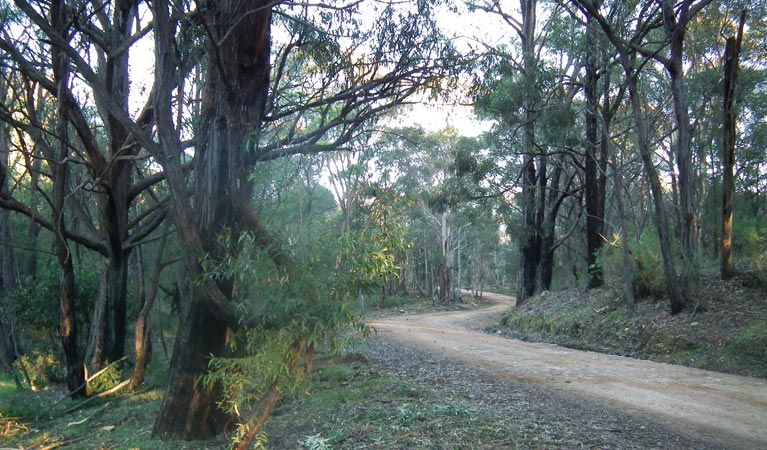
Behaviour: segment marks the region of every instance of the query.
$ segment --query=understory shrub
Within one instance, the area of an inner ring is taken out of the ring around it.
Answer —
[[[65,369],[56,354],[52,351],[47,351],[35,350],[30,353],[22,356],[14,362],[14,369],[21,375],[20,379],[29,385],[28,387],[33,390],[38,390],[52,383],[62,382],[65,378]]]

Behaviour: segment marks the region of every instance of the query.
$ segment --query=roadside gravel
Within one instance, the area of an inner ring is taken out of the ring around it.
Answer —
[[[369,323],[378,333],[369,343],[369,358],[377,370],[435,391],[453,400],[458,399],[470,410],[492,413],[513,438],[501,448],[678,449],[767,449],[767,384],[761,379],[733,376],[683,367],[567,349],[546,344],[525,343],[488,335],[479,331],[495,322],[508,307],[514,304],[513,298],[497,294],[486,294],[487,305],[479,309],[373,318]]]
[[[517,439],[506,442],[507,448],[614,449],[634,449],[699,450],[735,448],[710,436],[698,435],[671,427],[667,424],[611,408],[568,393],[560,389],[535,384],[510,382],[496,377],[480,369],[473,368],[455,360],[393,341],[379,334],[369,342],[369,359],[379,371],[423,386],[458,401],[470,410],[491,412],[512,434],[530,435],[531,439]]]
[[[372,365],[382,372],[428,388],[453,401],[458,401],[471,411],[484,411],[496,417],[498,425],[507,428],[510,435],[530,437],[499,442],[500,448],[521,449],[624,449],[707,450],[735,448],[711,436],[695,435],[688,431],[676,429],[668,424],[600,404],[551,386],[504,380],[481,369],[470,367],[456,360],[408,345],[379,334],[369,341],[367,354]]]

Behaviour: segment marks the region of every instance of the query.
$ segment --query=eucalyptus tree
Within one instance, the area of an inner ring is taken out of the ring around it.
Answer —
[[[92,311],[88,364],[98,369],[106,360],[116,361],[125,355],[127,319],[129,258],[133,249],[161,223],[167,213],[166,202],[141,195],[162,179],[162,174],[137,176],[135,172],[146,170],[139,146],[130,132],[116,117],[115,110],[124,115],[129,113],[129,52],[131,45],[147,33],[150,28],[140,29],[137,2],[101,5],[85,4],[78,7],[64,2],[52,3],[19,0],[11,23],[4,30],[0,43],[6,57],[4,62],[18,74],[12,82],[11,98],[1,106],[0,118],[17,131],[16,150],[37,188],[39,176],[51,179],[53,188],[48,217],[35,206],[6,194],[0,201],[0,206],[23,214],[54,233],[64,275],[62,294],[62,328],[75,332],[74,327],[63,322],[64,316],[75,317],[73,296],[75,280],[72,271],[70,242],[76,242],[104,257],[105,286]],[[151,109],[146,107],[137,114],[136,123],[149,127],[152,119]],[[70,358],[70,372],[82,371],[81,356]],[[100,94],[108,99],[113,108],[106,107]],[[76,390],[81,383],[70,382],[70,390]],[[138,203],[150,206],[135,209]],[[69,346],[77,346],[74,338]]]
[[[18,356],[14,350],[16,318],[16,305],[10,301],[9,294],[14,288],[16,283],[12,246],[13,242],[10,225],[10,211],[3,209],[0,213],[0,362],[4,371],[12,372],[14,362]],[[7,174],[9,170],[10,150],[8,128],[0,124],[0,195],[8,193],[8,185]],[[7,92],[4,81],[0,79],[0,103],[5,103]]]
[[[353,151],[339,152],[328,155],[325,159],[326,171],[331,189],[341,211],[341,231],[346,231],[351,229],[355,218],[364,200],[364,192],[371,180],[371,172],[367,166],[375,153],[367,148],[372,147],[372,134],[367,134],[356,140],[354,146],[360,149]]]
[[[510,52],[500,56],[506,61],[501,61],[500,67],[512,68],[519,76],[515,83],[512,76],[500,89],[505,90],[518,90],[517,93],[504,92],[502,95],[518,96],[515,104],[507,105],[495,104],[506,111],[496,110],[493,114],[504,116],[519,124],[522,136],[518,143],[522,157],[520,172],[521,191],[520,195],[521,211],[523,218],[519,242],[520,252],[520,272],[517,278],[517,301],[521,303],[534,294],[539,278],[538,270],[541,252],[542,207],[545,196],[546,172],[547,158],[540,153],[536,139],[537,119],[541,97],[541,90],[539,84],[540,58],[542,42],[536,33],[538,9],[538,0],[519,0],[519,17],[504,9],[500,2],[479,3],[474,6],[498,15],[512,28],[519,40],[520,54],[515,58]],[[516,125],[505,123],[512,128]]]
[[[585,102],[584,115],[586,146],[584,165],[584,199],[586,214],[586,258],[589,287],[599,287],[604,283],[603,270],[598,256],[604,242],[605,226],[605,209],[610,136],[612,119],[618,106],[622,103],[625,85],[620,86],[614,91],[611,74],[613,64],[613,55],[593,22],[593,18],[589,17],[585,32],[581,34],[581,59],[583,63],[583,82]]]
[[[734,107],[739,69],[739,62],[742,45],[746,14],[745,9],[741,14],[737,35],[727,38],[724,58],[723,77],[724,82],[723,111],[722,188],[723,193],[722,212],[722,220],[720,246],[720,272],[722,278],[730,278],[733,274],[732,239],[733,200],[735,189],[734,174],[736,139],[736,125],[737,117]]]
[[[233,283],[229,277],[215,280],[203,276],[202,259],[224,260],[238,251],[223,244],[219,238],[224,231],[250,233],[290,279],[300,276],[291,271],[291,257],[266,229],[250,203],[254,185],[249,173],[258,163],[297,154],[313,154],[344,148],[370,119],[424,89],[433,87],[449,73],[446,64],[450,49],[435,30],[430,15],[431,5],[422,2],[383,6],[382,11],[371,11],[381,19],[365,23],[359,3],[318,5],[258,1],[244,2],[200,2],[193,11],[185,4],[153,3],[156,60],[154,109],[157,119],[157,143],[141,129],[141,143],[164,169],[172,195],[176,223],[186,254],[189,275],[200,280],[185,307],[172,362],[169,386],[155,429],[157,436],[205,438],[222,430],[225,422],[216,411],[218,391],[200,386],[196,380],[206,369],[206,355],[221,355],[226,349],[227,330],[257,325],[260,317],[241,317],[233,300]],[[172,123],[172,74],[179,70],[175,51],[180,28],[178,10],[201,20],[209,61],[198,128],[195,132],[194,187],[189,190],[181,165],[182,146],[176,123]],[[274,386],[261,406],[263,414],[247,425],[246,440],[255,438],[279,395],[279,386]],[[299,354],[311,349],[297,342]]]
[[[664,55],[656,49],[648,49],[645,54],[653,57],[662,63],[669,75],[676,129],[674,144],[678,173],[681,224],[680,237],[682,245],[684,261],[682,287],[684,295],[689,298],[697,295],[699,266],[697,253],[699,220],[698,215],[696,173],[693,163],[692,135],[687,88],[685,81],[684,55],[685,39],[689,25],[698,13],[711,4],[712,0],[685,0],[679,3],[665,0],[660,3],[660,14],[668,47],[668,54]]]
[[[568,24],[561,7],[553,3],[540,4],[522,0],[518,14],[506,10],[496,1],[476,6],[503,18],[518,38],[509,45],[491,49],[487,55],[482,83],[478,90],[477,109],[481,115],[499,120],[494,132],[499,159],[497,185],[500,192],[515,194],[507,196],[521,216],[521,222],[508,220],[510,235],[520,246],[520,261],[517,282],[517,298],[521,303],[536,292],[550,288],[553,274],[554,252],[568,232],[563,230],[557,237],[557,221],[563,201],[580,191],[573,168],[583,164],[575,161],[575,112],[573,102],[581,87],[574,79],[582,64],[569,44],[564,42],[564,33],[574,29]],[[540,14],[547,22],[538,30],[537,18]]]
[[[418,128],[388,130],[386,138],[379,143],[380,153],[376,161],[379,176],[376,184],[385,184],[398,193],[399,203],[411,203],[409,237],[421,254],[417,259],[424,265],[417,271],[424,274],[423,279],[427,293],[443,304],[457,300],[455,283],[459,249],[465,245],[466,234],[472,223],[461,211],[482,196],[483,170],[480,142],[475,139],[460,136],[454,128],[448,128],[435,132],[427,132]]]
[[[242,317],[233,298],[233,280],[205,278],[201,260],[224,260],[237,253],[237,248],[221,243],[222,233],[251,233],[279,266],[290,269],[291,259],[267,231],[251,204],[254,183],[249,174],[256,164],[295,154],[313,154],[341,148],[357,135],[370,119],[425,89],[443,89],[453,53],[434,27],[430,3],[385,4],[335,3],[321,5],[257,1],[153,2],[146,11],[136,3],[73,5],[19,2],[15,3],[46,46],[32,49],[46,65],[62,68],[52,79],[29,55],[31,38],[23,42],[5,29],[1,46],[31,82],[38,83],[59,106],[60,120],[53,136],[63,137],[72,127],[78,147],[70,145],[74,138],[57,140],[58,156],[53,158],[60,188],[54,223],[34,217],[58,235],[63,265],[68,265],[66,242],[69,238],[109,254],[124,255],[146,232],[127,235],[120,223],[104,223],[105,242],[78,235],[61,221],[68,206],[66,167],[81,147],[94,181],[92,186],[104,195],[103,216],[125,218],[125,207],[146,187],[166,179],[175,225],[183,246],[189,278],[197,281],[184,305],[171,368],[169,387],[155,429],[156,435],[203,439],[222,430],[226,420],[216,407],[219,391],[202,387],[196,381],[206,370],[208,356],[225,353],[229,330],[250,326],[257,318]],[[145,107],[136,113],[126,107],[125,55],[150,31],[154,49],[154,76]],[[184,86],[192,67],[205,66],[197,126],[184,129],[188,116]],[[88,99],[95,104],[107,133],[107,151],[101,148],[84,110]],[[136,161],[149,157],[154,173],[133,185],[125,185]],[[160,222],[166,202],[148,208],[156,220],[141,217],[142,231]],[[24,204],[3,196],[4,206],[25,212]],[[152,17],[136,22],[138,12],[149,12]],[[28,122],[17,121],[13,124],[34,131]],[[4,120],[13,121],[16,116],[7,110]],[[75,97],[83,90],[86,100]]]
[[[456,266],[459,259],[458,251],[464,244],[467,229],[472,224],[462,219],[458,213],[463,205],[468,201],[466,188],[473,187],[475,179],[465,180],[457,164],[471,159],[476,143],[458,135],[455,130],[447,129],[443,131],[426,136],[419,146],[423,157],[421,165],[424,182],[422,193],[423,202],[422,207],[423,215],[431,226],[438,237],[440,260],[438,266],[438,300],[443,303],[451,303],[457,301],[457,289],[455,288]]]
[[[697,177],[704,177],[705,163],[710,160],[703,151],[710,139],[694,137],[702,133],[694,129],[707,121],[705,102],[715,94],[703,92],[701,105],[691,109],[690,90],[685,80],[697,77],[710,87],[712,77],[705,78],[706,65],[698,62],[701,58],[711,58],[707,50],[701,50],[700,38],[691,46],[685,37],[688,32],[705,33],[706,25],[697,17],[715,8],[709,1],[686,1],[676,4],[669,2],[639,2],[634,10],[627,12],[636,26],[630,35],[620,31],[625,26],[600,14],[598,5],[593,2],[576,1],[581,9],[595,18],[601,30],[618,51],[629,87],[629,94],[635,110],[636,128],[647,174],[650,178],[656,209],[656,219],[664,261],[664,269],[670,295],[672,312],[679,312],[689,300],[696,298],[698,271],[698,243],[700,182]],[[668,89],[672,102],[670,134],[673,138],[668,145],[675,158],[675,166],[671,170],[675,199],[678,198],[678,221],[679,239],[682,245],[682,277],[677,277],[667,221],[662,216],[666,213],[661,187],[653,173],[649,130],[639,117],[643,109],[641,96],[637,92],[639,75],[652,67],[655,61],[665,70]],[[611,11],[625,10],[625,6],[612,5]],[[699,54],[690,57],[687,47]],[[716,127],[717,119],[708,128]],[[696,153],[699,166],[694,165]]]

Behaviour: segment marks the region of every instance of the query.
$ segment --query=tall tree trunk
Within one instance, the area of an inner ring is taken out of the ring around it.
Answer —
[[[133,158],[139,148],[130,141],[130,135],[125,127],[109,109],[97,103],[104,118],[108,137],[108,153],[92,147],[89,153],[89,158],[98,177],[102,193],[97,196],[99,209],[100,229],[106,245],[102,252],[105,260],[98,299],[92,311],[91,322],[91,333],[86,353],[86,361],[92,369],[100,369],[108,361],[117,361],[125,356],[127,325],[127,286],[130,250],[123,247],[129,236],[129,215],[132,175],[135,166]],[[119,105],[120,111],[129,111],[129,50],[120,52],[109,52],[103,60],[99,59],[99,72],[104,74],[104,86],[115,105]],[[131,28],[135,18],[135,0],[124,0],[114,4],[111,27],[108,38],[117,45],[131,39]]]
[[[556,230],[556,220],[558,216],[558,212],[563,199],[567,195],[560,188],[560,181],[563,169],[564,157],[561,156],[553,171],[550,182],[548,183],[549,187],[544,193],[542,203],[544,204],[546,217],[542,221],[543,223],[539,226],[541,238],[541,243],[539,269],[539,285],[541,290],[550,290],[552,285],[554,266],[554,258]],[[548,200],[544,195],[548,191]]]
[[[685,298],[696,297],[698,286],[698,263],[697,258],[698,222],[695,175],[693,163],[691,132],[683,64],[683,47],[687,23],[686,19],[676,20],[675,10],[676,2],[663,0],[662,6],[665,30],[670,43],[670,57],[665,66],[669,74],[676,126],[675,150],[678,173],[678,187],[680,218],[680,236],[682,245],[683,263],[680,287]],[[683,8],[689,8],[690,1],[685,1]]]
[[[105,193],[99,197],[101,210],[102,230],[106,234],[108,263],[105,267],[107,271],[106,283],[106,303],[110,326],[108,329],[111,335],[105,350],[105,357],[110,361],[117,361],[125,355],[125,350],[127,327],[127,309],[128,297],[127,286],[130,251],[123,247],[129,236],[129,215],[130,203],[129,196],[134,164],[128,157],[136,153],[139,148],[129,142],[130,134],[113,114],[109,114],[106,121],[109,143],[110,162],[106,176],[107,180]],[[113,100],[125,111],[129,110],[129,52],[125,51],[116,54],[108,53],[105,64],[105,85]],[[123,0],[114,4],[115,9],[112,17],[113,39],[123,42],[129,39],[135,18],[135,0]]]
[[[608,161],[610,157],[611,135],[611,128],[612,118],[615,113],[615,105],[622,104],[625,93],[625,86],[621,87],[617,95],[614,92],[609,68],[614,55],[602,49],[602,66],[605,71],[601,76],[602,82],[602,88],[601,92],[602,100],[599,118],[601,123],[600,130],[600,153],[598,167],[599,174],[597,178],[599,195],[598,202],[597,214],[599,218],[598,231],[602,237],[605,233],[605,222],[606,210]]]
[[[537,190],[536,184],[537,178],[546,174],[536,174],[535,157],[535,121],[536,115],[534,103],[534,88],[536,76],[535,47],[535,32],[537,0],[520,0],[522,16],[522,27],[520,35],[521,40],[525,82],[526,89],[523,95],[523,157],[521,197],[523,220],[523,227],[519,242],[520,250],[520,276],[518,276],[517,303],[521,304],[536,292],[537,271],[540,258],[540,235],[538,227]]]
[[[615,150],[613,153],[614,169],[613,174],[614,196],[618,213],[618,224],[620,228],[621,240],[621,253],[623,266],[621,269],[621,274],[623,282],[623,291],[624,303],[629,311],[633,314],[635,306],[634,285],[635,284],[633,262],[630,255],[630,243],[628,233],[628,224],[626,218],[626,213],[623,200],[624,196],[623,167],[622,159]]]
[[[67,366],[67,385],[72,398],[80,398],[86,396],[83,359],[78,347],[77,334],[76,307],[75,309],[76,289],[72,253],[66,238],[65,204],[68,195],[69,171],[68,106],[63,94],[68,89],[69,77],[69,62],[63,50],[52,47],[53,70],[59,98],[56,131],[59,144],[54,169],[53,195],[54,237],[57,257],[62,274],[59,294],[60,302],[60,317],[59,332]],[[56,31],[65,37],[68,33],[65,28],[66,20],[66,9],[64,0],[53,0],[51,7],[51,23]]]
[[[4,313],[0,316],[0,363],[2,363],[2,369],[10,373],[12,372],[12,364],[18,356],[13,350],[14,334],[16,315],[16,305],[12,304],[9,293],[15,288],[15,280],[13,272],[14,260],[13,262],[12,236],[10,226],[10,211],[6,209],[0,209],[0,308]],[[9,153],[9,144],[5,126],[0,126],[0,194],[6,193],[8,188],[4,175],[8,173]],[[5,83],[0,80],[0,102],[5,102],[6,92]]]
[[[659,238],[664,273],[670,300],[670,304],[672,315],[681,312],[687,303],[680,286],[675,267],[667,211],[663,197],[663,192],[659,177],[653,161],[653,153],[649,143],[647,125],[645,121],[643,103],[638,89],[637,76],[633,69],[634,65],[625,48],[621,53],[621,62],[625,72],[629,94],[635,121],[635,127],[638,138],[641,157],[646,175],[649,180],[654,204],[656,227]]]
[[[106,267],[109,263],[103,260],[99,284],[98,295],[91,306],[90,317],[90,326],[84,359],[90,373],[92,373],[105,367],[107,349],[114,344],[106,342],[112,338],[109,330],[113,327],[110,321],[111,316],[108,312],[107,290],[108,274]]]
[[[596,19],[606,36],[618,51],[620,63],[623,68],[635,123],[635,130],[645,173],[650,183],[654,203],[656,227],[659,238],[664,274],[670,299],[671,312],[675,314],[681,312],[687,303],[679,284],[674,263],[674,255],[672,250],[667,211],[664,203],[662,186],[653,159],[654,153],[650,145],[648,126],[644,114],[645,110],[638,86],[638,78],[636,50],[620,38],[600,13],[598,8],[591,2],[584,0],[574,0],[591,17]]]
[[[254,163],[257,150],[257,136],[262,124],[269,79],[271,4],[265,0],[235,1],[204,1],[200,7],[210,20],[208,50],[211,60],[203,95],[201,117],[196,134],[194,206],[191,201],[179,158],[181,151],[178,130],[171,120],[173,81],[167,78],[177,64],[169,4],[163,0],[152,3],[155,19],[155,48],[158,65],[155,75],[157,94],[155,100],[158,134],[164,153],[157,155],[164,168],[172,194],[176,227],[184,247],[185,262],[190,276],[203,279],[200,262],[204,257],[223,258],[227,250],[220,245],[219,237],[225,230],[253,232],[266,246],[270,244],[250,205],[252,186],[247,173]],[[232,284],[227,280],[216,282],[204,280],[194,286],[191,298],[184,305],[170,370],[168,387],[153,433],[163,438],[204,439],[222,431],[226,419],[217,407],[219,393],[201,386],[197,379],[206,371],[208,355],[223,355],[226,349],[229,325],[236,326],[238,322],[232,299]],[[279,259],[278,248],[267,247],[273,251],[272,257]]]
[[[598,159],[599,149],[598,134],[598,117],[599,109],[597,87],[599,76],[596,60],[598,53],[598,40],[593,19],[589,18],[589,25],[587,33],[589,43],[589,47],[585,69],[585,91],[586,101],[585,120],[586,128],[585,132],[587,149],[584,163],[586,224],[586,256],[588,279],[587,284],[590,289],[602,286],[604,282],[603,271],[598,259],[603,241],[603,219],[600,202],[604,194],[600,190],[600,177]]]
[[[720,251],[720,274],[723,279],[730,279],[733,275],[732,234],[733,208],[733,201],[735,192],[734,173],[736,141],[736,132],[737,114],[735,108],[737,81],[739,70],[739,57],[743,35],[746,12],[742,11],[737,37],[732,36],[727,39],[724,60],[723,140],[722,169],[722,184],[723,194]]]
[[[440,301],[445,304],[453,302],[452,288],[453,254],[453,246],[452,215],[449,207],[441,214],[440,221],[441,261],[439,266],[440,290]]]

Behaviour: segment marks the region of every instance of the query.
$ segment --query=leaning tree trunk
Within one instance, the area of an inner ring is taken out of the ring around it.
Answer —
[[[621,63],[624,69],[635,122],[635,126],[638,138],[641,157],[645,172],[649,180],[654,204],[656,227],[659,239],[664,273],[666,281],[668,293],[670,297],[670,304],[672,315],[681,312],[687,304],[677,276],[675,267],[667,212],[664,201],[662,188],[659,177],[652,158],[653,154],[649,143],[647,125],[643,116],[642,100],[639,94],[637,76],[633,69],[634,65],[625,48],[621,53]]]
[[[635,123],[635,130],[645,173],[649,179],[654,203],[656,226],[660,244],[664,274],[670,299],[671,312],[675,314],[681,312],[687,303],[679,283],[674,264],[668,220],[661,183],[653,159],[654,154],[650,146],[648,126],[644,116],[644,105],[639,92],[636,51],[617,36],[615,31],[606,22],[594,4],[580,0],[576,0],[577,4],[585,11],[596,19],[606,36],[618,51],[620,63],[624,73]]]
[[[746,14],[744,10],[741,15],[740,24],[737,37],[732,36],[727,39],[724,61],[723,141],[722,174],[722,186],[723,192],[722,215],[720,249],[720,271],[722,279],[730,279],[733,275],[732,236],[733,204],[735,190],[734,177],[735,152],[736,144],[736,112],[734,107],[739,66],[739,57]]]
[[[209,35],[208,50],[211,60],[203,93],[200,122],[196,131],[194,205],[191,201],[179,161],[180,145],[178,132],[171,120],[173,84],[168,75],[173,75],[176,52],[169,5],[163,0],[156,0],[153,4],[155,19],[155,50],[159,67],[155,74],[157,93],[155,101],[158,133],[164,152],[158,156],[165,170],[173,201],[175,222],[182,242],[188,273],[200,281],[194,286],[191,298],[184,305],[170,370],[168,388],[154,428],[154,435],[168,438],[205,439],[224,430],[226,416],[217,408],[220,393],[201,385],[197,379],[206,372],[209,355],[223,355],[226,349],[229,326],[238,324],[232,299],[232,283],[228,280],[214,282],[205,278],[199,263],[205,257],[223,259],[231,249],[222,248],[218,238],[226,229],[236,234],[245,230],[263,238],[264,232],[250,206],[252,187],[248,172],[255,162],[257,136],[262,124],[269,79],[271,3],[265,0],[235,1],[204,1],[200,6],[210,21],[207,30]]]

